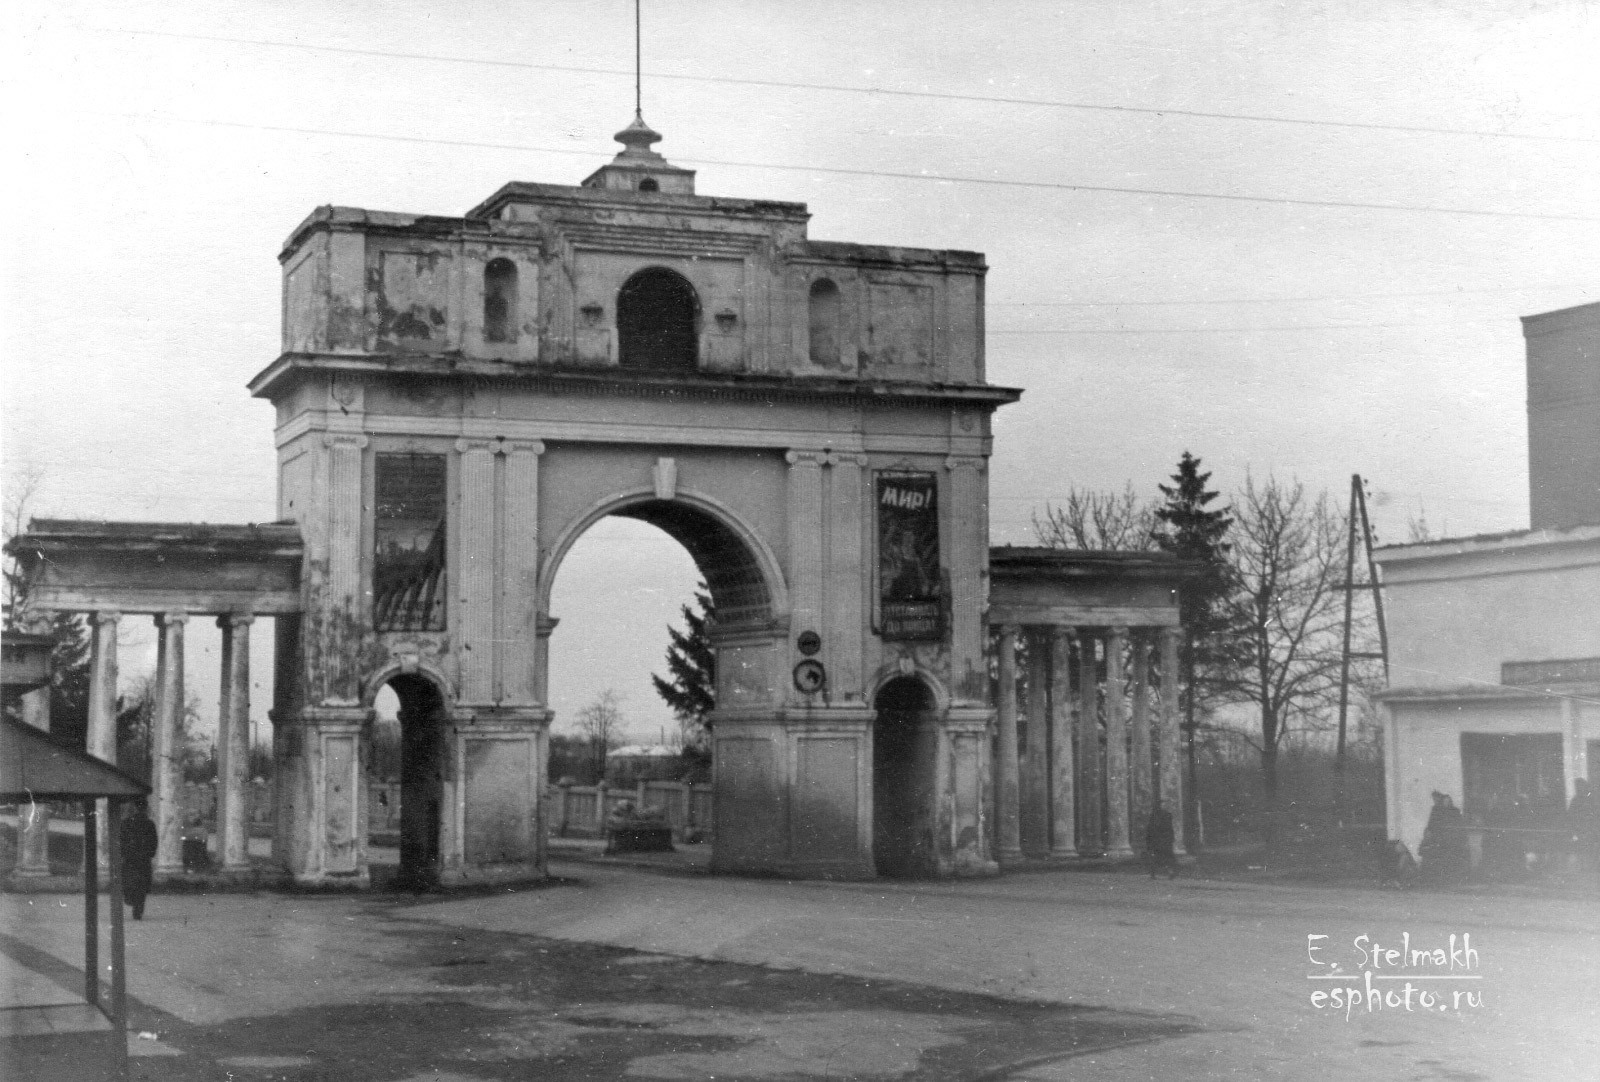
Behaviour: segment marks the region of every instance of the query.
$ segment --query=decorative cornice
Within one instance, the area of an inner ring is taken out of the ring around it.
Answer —
[[[381,378],[401,376],[463,381],[500,381],[543,394],[582,394],[611,397],[738,401],[769,403],[774,401],[859,402],[877,407],[948,408],[957,404],[991,410],[1020,399],[1021,389],[973,383],[937,383],[861,378],[773,376],[769,374],[700,372],[687,376],[591,367],[577,368],[499,360],[471,360],[452,354],[355,354],[285,353],[249,383],[252,395],[270,398],[277,385],[299,373],[335,371],[358,372]]]
[[[802,450],[791,450],[785,453],[785,460],[792,466],[821,468],[827,461],[827,452]]]

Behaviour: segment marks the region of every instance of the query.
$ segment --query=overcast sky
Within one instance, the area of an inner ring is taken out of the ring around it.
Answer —
[[[1251,469],[1343,493],[1353,471],[1369,477],[1381,538],[1402,541],[1411,515],[1451,534],[1517,528],[1527,523],[1522,315],[1597,300],[1600,207],[1600,10],[1581,3],[1245,3],[696,3],[644,0],[644,110],[670,160],[697,168],[700,193],[808,202],[813,238],[982,251],[989,259],[988,374],[1027,393],[997,416],[992,478],[994,541],[1028,543],[1031,516],[1072,487],[1153,490],[1185,448],[1201,456],[1226,491]],[[250,522],[274,515],[272,415],[243,385],[278,353],[281,241],[318,204],[457,215],[510,179],[574,184],[609,156],[632,108],[632,2],[57,2],[16,7],[4,73],[12,186],[4,283],[4,468],[8,484],[30,463],[45,470],[36,513],[77,517]],[[664,643],[639,629],[664,625],[696,577],[682,552],[625,524],[598,530],[575,550],[558,583],[553,705],[565,716],[616,683],[641,737],[668,720],[645,680]],[[194,685],[214,698],[214,632],[190,644]],[[129,635],[129,675],[148,662],[148,635]]]

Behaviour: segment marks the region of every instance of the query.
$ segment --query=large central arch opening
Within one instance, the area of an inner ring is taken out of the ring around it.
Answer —
[[[678,846],[713,840],[709,733],[691,716],[685,726],[657,689],[652,678],[674,679],[667,661],[670,627],[681,634],[689,630],[683,609],[698,614],[697,593],[708,595],[714,615],[709,634],[699,640],[714,664],[727,654],[727,640],[769,635],[774,604],[764,552],[718,511],[683,499],[664,500],[640,496],[580,520],[556,546],[547,587],[548,613],[559,622],[549,641],[546,699],[556,716],[551,729],[550,782],[560,804],[550,812],[552,834],[582,837],[601,833],[607,815],[627,801],[666,818]],[[752,694],[760,678],[746,674],[733,694]],[[702,668],[697,686],[708,688],[717,707],[715,683]],[[710,860],[710,846],[692,851]],[[607,785],[604,795],[594,790],[602,779]]]
[[[936,702],[927,684],[913,677],[900,677],[887,682],[874,698],[873,759],[873,853],[876,874],[884,877],[905,878],[931,875],[934,870],[932,806]]]

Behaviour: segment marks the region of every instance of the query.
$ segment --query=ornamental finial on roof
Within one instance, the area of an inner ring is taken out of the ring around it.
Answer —
[[[632,158],[647,158],[658,161],[662,156],[650,149],[652,144],[661,141],[662,136],[649,127],[642,116],[642,112],[636,110],[634,119],[627,127],[615,134],[614,139],[624,145],[625,149],[617,155],[619,159]]]

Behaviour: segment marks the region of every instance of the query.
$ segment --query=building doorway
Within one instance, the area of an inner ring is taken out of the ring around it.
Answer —
[[[905,878],[929,875],[933,872],[932,824],[929,799],[933,789],[934,699],[926,684],[916,678],[902,677],[887,682],[874,699],[876,715],[873,731],[873,854],[876,874],[890,878]]]
[[[448,713],[441,691],[428,679],[413,674],[395,676],[387,684],[399,699],[400,751],[399,778],[399,864],[397,880],[400,885],[425,886],[437,883],[440,871],[440,828],[446,760]]]

